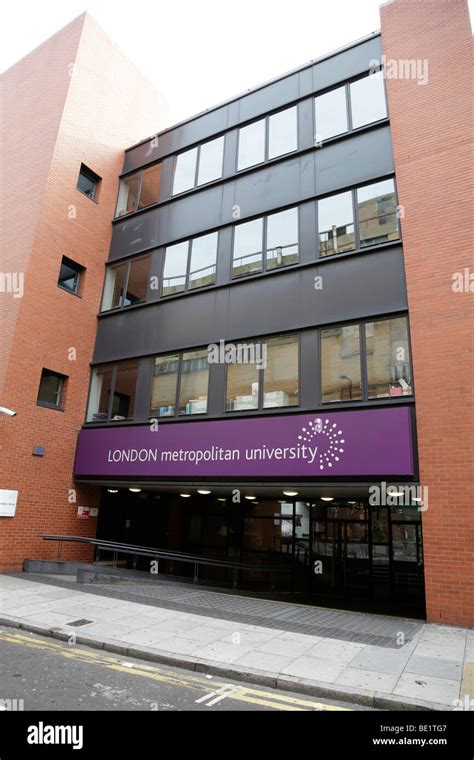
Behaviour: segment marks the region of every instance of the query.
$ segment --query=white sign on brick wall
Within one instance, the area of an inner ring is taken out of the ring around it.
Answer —
[[[10,490],[0,489],[0,517],[11,517],[15,516],[18,495],[18,491],[14,490]]]

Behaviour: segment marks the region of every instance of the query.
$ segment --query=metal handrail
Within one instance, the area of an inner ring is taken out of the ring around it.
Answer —
[[[113,551],[113,567],[116,567],[119,553],[132,555],[134,559],[134,569],[136,565],[136,560],[138,556],[150,557],[156,560],[162,559],[180,561],[194,565],[193,583],[198,583],[200,565],[206,565],[233,570],[232,587],[237,588],[237,577],[239,571],[257,570],[266,572],[270,572],[270,582],[272,586],[272,574],[282,572],[288,573],[290,569],[274,565],[253,565],[222,560],[179,552],[140,546],[78,536],[54,535],[41,534],[40,537],[45,541],[59,541],[57,559],[61,559],[62,542],[75,542],[88,544],[97,548],[97,557],[101,550]],[[159,564],[155,573],[159,574]]]

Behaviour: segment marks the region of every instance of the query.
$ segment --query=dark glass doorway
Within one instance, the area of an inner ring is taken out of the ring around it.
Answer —
[[[365,601],[370,605],[382,609],[397,605],[409,614],[411,607],[414,613],[424,614],[424,584],[421,516],[416,506],[402,507],[370,507],[366,504],[355,503],[351,504],[336,504],[329,506],[316,504],[311,510],[311,552],[310,561],[312,565],[311,596],[322,601],[336,597],[343,597],[349,605],[359,606]]]
[[[115,494],[105,490],[99,515],[98,538],[244,564],[247,568],[238,570],[238,589],[261,594],[284,595],[308,603],[424,617],[423,555],[420,513],[416,507],[372,507],[361,501],[309,502],[261,498],[237,502],[208,495],[193,495],[186,499],[176,495],[148,492],[132,493],[127,489],[118,489]],[[203,566],[199,571],[199,582],[213,586],[232,586],[233,574],[228,568]],[[192,580],[192,566],[176,559],[160,561],[160,573]],[[148,561],[139,558],[133,567],[146,570]],[[127,566],[132,566],[124,555]]]

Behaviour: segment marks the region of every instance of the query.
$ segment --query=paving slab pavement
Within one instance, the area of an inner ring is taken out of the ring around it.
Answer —
[[[474,631],[398,618],[271,602],[205,591],[166,589],[165,600],[155,591],[141,602],[101,595],[96,586],[93,593],[71,587],[66,589],[44,580],[33,580],[26,574],[0,575],[0,625],[17,627],[74,642],[205,672],[222,674],[288,690],[335,698],[384,709],[450,710],[474,708]],[[189,602],[176,609],[180,593]]]

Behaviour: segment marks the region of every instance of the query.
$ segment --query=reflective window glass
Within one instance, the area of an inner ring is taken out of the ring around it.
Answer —
[[[207,412],[209,373],[209,366],[207,356],[207,349],[188,352],[182,354],[179,401],[179,413],[183,415],[202,414]]]
[[[266,261],[267,269],[272,269],[287,265],[296,263],[298,260],[298,208],[293,208],[285,211],[270,215],[267,219],[267,240]]]
[[[193,188],[195,185],[195,181],[197,154],[198,149],[194,148],[178,155],[176,159],[176,164],[173,188],[173,194],[177,194]]]
[[[355,249],[352,197],[352,192],[345,192],[318,201],[318,218],[320,253],[322,257],[344,252]]]
[[[186,276],[189,245],[189,240],[181,243],[167,247],[165,254],[165,259],[162,288],[162,295],[167,295],[185,290]]]
[[[315,98],[315,115],[316,137],[318,141],[323,141],[334,136],[347,132],[348,128],[345,87],[340,87]]]
[[[383,181],[357,189],[357,195],[360,241],[361,247],[399,239],[399,229],[395,188],[393,179]]]
[[[150,408],[150,414],[161,416],[174,416],[176,412],[177,378],[178,378],[179,354],[174,354],[155,358],[154,363],[152,386],[152,392]]]
[[[283,110],[269,117],[269,143],[268,156],[270,159],[290,152],[296,150],[298,146],[297,123],[297,106]]]
[[[353,129],[387,117],[387,112],[385,94],[384,81],[382,72],[377,72],[354,82],[350,84],[352,121]]]
[[[212,284],[215,282],[217,252],[218,236],[218,232],[196,238],[191,241],[191,258],[189,276],[189,289],[196,288]]]
[[[298,335],[284,335],[262,341],[262,347],[266,352],[266,365],[264,369],[264,394],[263,404],[264,408],[292,406],[299,404],[299,346]]]
[[[321,356],[322,378],[322,402],[348,401],[362,398],[361,387],[361,374],[359,325],[346,325],[321,330]]]
[[[367,367],[368,398],[398,397],[412,394],[411,365],[408,338],[407,320],[404,316],[400,318],[379,320],[365,324]]]
[[[262,119],[239,130],[238,170],[261,163],[265,160],[265,120]]]
[[[262,270],[263,225],[263,219],[259,219],[234,226],[233,276],[238,277]]]
[[[223,162],[224,136],[201,145],[200,152],[198,178],[198,185],[210,182],[219,178],[222,176]]]

